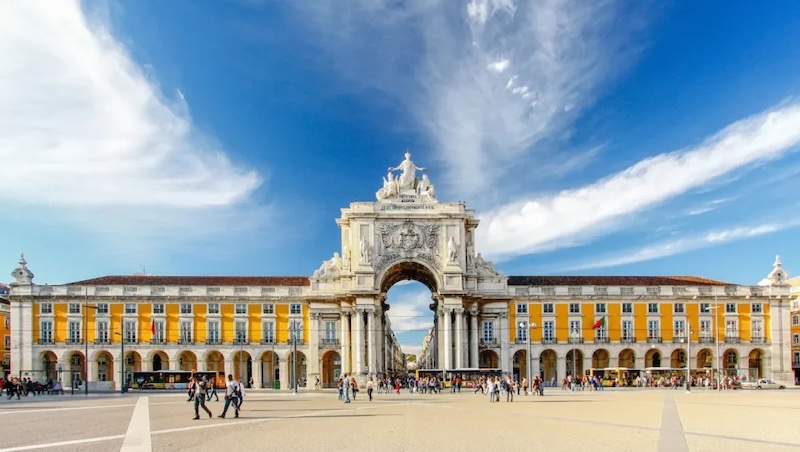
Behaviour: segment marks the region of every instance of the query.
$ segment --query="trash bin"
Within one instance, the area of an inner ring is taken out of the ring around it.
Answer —
[[[275,380],[274,383],[274,388],[275,390],[279,390],[280,388],[280,382],[279,380]]]

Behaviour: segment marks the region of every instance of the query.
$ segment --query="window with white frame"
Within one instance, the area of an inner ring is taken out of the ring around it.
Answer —
[[[273,315],[274,315],[274,304],[269,303],[271,304],[263,304],[262,307],[262,314]]]
[[[711,338],[712,336],[711,320],[700,320],[700,337],[703,338]]]
[[[580,313],[580,304],[578,303],[570,303],[569,306],[569,313]]]
[[[543,313],[548,314],[553,314],[554,312],[554,304],[552,303],[544,303],[543,306]]]
[[[522,322],[517,324],[517,340],[520,341],[527,341],[528,331],[527,324],[526,322]]]
[[[673,312],[677,314],[681,314],[685,313],[685,307],[684,303],[674,303],[673,306]]]
[[[134,303],[126,303],[125,306],[125,314],[136,314],[137,312],[137,305]]]
[[[180,314],[192,314],[192,304],[186,303],[182,303],[180,306]]]
[[[659,312],[658,305],[659,307],[658,303],[648,303],[648,313],[652,313],[651,314],[655,313],[657,314]]]
[[[799,325],[800,325],[800,316],[796,315],[792,316],[792,325],[796,326]]]
[[[235,343],[243,343],[247,341],[247,321],[235,321]]]
[[[605,323],[605,321],[602,325],[594,330],[595,338],[596,341],[604,341],[608,339],[607,327]]]
[[[673,336],[676,338],[685,338],[686,336],[685,321],[683,320],[675,320],[674,323]]]
[[[793,367],[800,367],[800,351],[794,351],[793,354]]]
[[[757,340],[763,339],[763,321],[760,319],[751,320],[751,338]]]
[[[220,325],[219,321],[208,321],[207,324],[207,339],[210,343],[214,344],[220,342]]]
[[[246,287],[237,287],[234,289],[234,293],[237,294],[244,294],[248,293],[248,288]]]
[[[570,320],[569,323],[569,332],[570,338],[576,337],[578,338],[580,337],[582,333],[581,328],[581,321],[579,320]]]
[[[544,321],[543,330],[543,339],[546,341],[553,341],[555,337],[554,330],[554,321],[550,320]]]
[[[162,320],[157,320],[152,323],[155,329],[155,333],[153,333],[151,339],[156,343],[163,343],[165,336],[165,322]]]
[[[710,304],[708,303],[701,303],[700,306],[700,313],[710,313]]]
[[[326,344],[335,344],[337,341],[337,321],[325,321],[325,334],[324,339]]]
[[[190,321],[180,321],[180,340],[184,343],[189,343],[193,341],[193,323]]]
[[[98,303],[96,306],[96,312],[99,314],[108,314],[109,312],[109,305],[106,303]]]
[[[734,303],[726,303],[725,308],[725,312],[728,313],[736,313],[736,304]]]
[[[630,341],[634,338],[633,329],[633,320],[622,320],[622,340],[626,341]]]
[[[68,309],[68,313],[71,314],[80,314],[81,312],[80,304],[78,303],[69,303]]]
[[[657,320],[648,320],[648,339],[655,339],[660,338],[660,322]]]
[[[528,314],[528,304],[526,303],[517,303],[517,313],[520,314]]]
[[[97,330],[96,334],[97,336],[97,340],[102,343],[109,341],[109,323],[106,321],[99,321],[96,326]]]
[[[247,314],[247,305],[242,303],[237,303],[235,306],[235,313],[238,314]]]
[[[632,303],[622,303],[622,312],[625,313],[632,313]]]
[[[800,334],[793,334],[792,339],[792,344],[795,345],[800,345]]]
[[[274,328],[274,322],[270,321],[262,322],[262,341],[266,343],[274,343],[275,339]]]
[[[155,314],[163,314],[165,313],[164,304],[162,303],[156,303],[152,305],[152,313]]]
[[[738,322],[735,320],[726,320],[725,325],[725,332],[726,338],[738,338]]]
[[[207,307],[208,314],[214,314],[216,315],[220,313],[220,310],[219,303],[209,303]]]
[[[298,315],[302,313],[301,306],[300,304],[291,304],[290,307],[290,314],[293,315]]]
[[[52,314],[52,304],[50,303],[42,303],[40,306],[40,313],[43,314]]]
[[[125,327],[124,336],[127,343],[137,343],[137,321],[125,320]]]
[[[751,312],[757,314],[763,313],[763,307],[762,303],[752,303],[751,308]]]
[[[81,321],[69,321],[68,326],[68,340],[73,343],[80,342],[81,338]]]
[[[596,303],[595,306],[595,313],[606,313],[606,304],[604,303]]]
[[[493,342],[494,338],[493,331],[493,322],[491,321],[483,321],[483,340],[486,342]]]
[[[734,351],[729,351],[725,354],[726,360],[727,364],[736,364],[737,360],[737,353]]]
[[[4,348],[6,349],[10,349],[10,343],[11,343],[10,339],[11,339],[9,335],[5,335],[4,338]]]
[[[48,320],[48,321],[41,321],[40,338],[41,343],[53,343],[53,322]]]

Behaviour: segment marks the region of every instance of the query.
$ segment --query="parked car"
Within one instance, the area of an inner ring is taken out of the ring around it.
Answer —
[[[785,386],[768,379],[758,379],[760,380],[747,381],[742,383],[742,389],[757,389],[759,390],[764,389],[785,389]]]

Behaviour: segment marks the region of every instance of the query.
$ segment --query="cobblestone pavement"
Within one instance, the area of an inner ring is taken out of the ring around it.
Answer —
[[[0,421],[4,427],[0,439],[0,452],[15,450],[102,451],[250,450],[255,451],[342,451],[517,450],[668,451],[761,451],[800,450],[800,431],[795,424],[800,412],[800,390],[731,392],[660,390],[608,390],[600,392],[567,392],[551,388],[544,397],[516,396],[514,402],[489,403],[488,398],[471,392],[435,395],[411,394],[377,394],[371,403],[362,391],[353,403],[344,404],[331,392],[287,393],[249,392],[238,420],[230,410],[227,419],[218,419],[224,402],[208,402],[215,417],[193,421],[193,403],[187,403],[185,394],[131,393],[121,396],[43,396],[12,400],[0,399]]]

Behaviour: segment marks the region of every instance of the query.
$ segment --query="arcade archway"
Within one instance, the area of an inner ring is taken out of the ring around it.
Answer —
[[[764,352],[760,349],[753,349],[748,356],[748,367],[751,373],[755,372],[755,378],[762,378],[763,374],[763,360]]]
[[[635,352],[631,349],[623,349],[619,354],[618,359],[619,367],[631,369],[635,368]]]
[[[261,356],[260,362],[261,368],[261,388],[275,388],[275,382],[280,381],[279,364],[279,358],[278,354],[271,350],[269,351],[265,351]]]
[[[646,352],[645,357],[645,367],[662,367],[662,356],[661,352],[657,349],[651,349]]]
[[[605,368],[609,367],[609,354],[607,350],[603,349],[599,349],[594,351],[592,355],[592,368],[598,369],[599,368]]]
[[[322,373],[321,384],[323,388],[332,388],[337,386],[338,379],[340,378],[342,373],[341,358],[338,352],[332,351],[327,351],[322,358]]]
[[[553,380],[557,378],[556,365],[557,367],[557,356],[554,350],[546,349],[541,353],[539,358],[540,366],[540,376],[545,382],[553,384]]]
[[[582,351],[578,349],[572,349],[567,352],[566,357],[566,373],[575,377],[579,377],[583,376],[584,372],[584,366],[583,364],[584,356]]]

